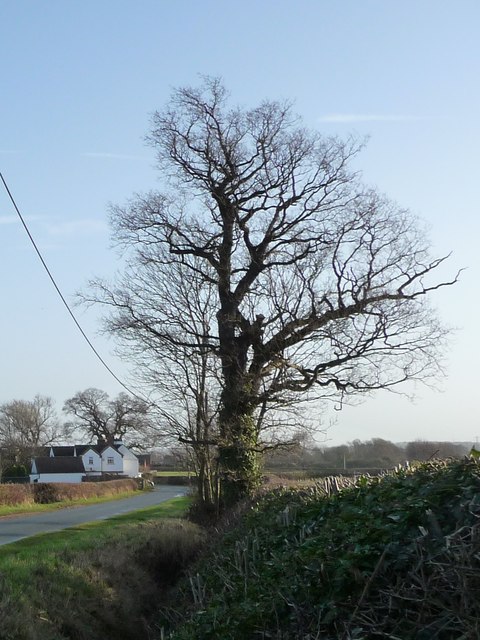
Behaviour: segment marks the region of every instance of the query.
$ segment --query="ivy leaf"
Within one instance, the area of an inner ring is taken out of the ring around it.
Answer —
[[[396,522],[399,522],[401,519],[401,515],[397,514],[389,514],[387,517],[392,520]]]

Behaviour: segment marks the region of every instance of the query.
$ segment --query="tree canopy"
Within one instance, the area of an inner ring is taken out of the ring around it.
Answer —
[[[268,100],[249,110],[230,106],[228,93],[219,79],[206,78],[202,87],[177,89],[165,109],[154,114],[148,140],[156,151],[164,189],[134,197],[127,205],[112,208],[113,235],[127,258],[124,273],[113,283],[97,281],[89,300],[102,302],[111,309],[105,327],[119,338],[126,352],[138,358],[138,373],[159,386],[159,399],[188,398],[181,414],[189,425],[200,418],[213,421],[203,439],[214,444],[225,501],[233,500],[250,491],[258,480],[261,434],[282,407],[319,398],[338,398],[392,388],[410,379],[430,380],[439,374],[439,358],[447,333],[428,304],[428,294],[457,280],[442,281],[436,274],[445,257],[430,256],[429,243],[415,217],[361,181],[350,164],[361,148],[353,139],[342,140],[305,129],[288,104]],[[202,366],[205,386],[195,384]]]
[[[110,399],[107,393],[95,388],[88,388],[65,401],[63,409],[65,413],[69,414],[74,418],[65,425],[70,432],[80,432],[90,439],[96,439],[111,443],[116,439],[122,440],[126,438],[131,446],[142,448],[148,445],[152,429],[148,404],[125,393],[120,393],[115,399]]]

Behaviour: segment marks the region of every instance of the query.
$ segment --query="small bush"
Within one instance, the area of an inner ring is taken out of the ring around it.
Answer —
[[[34,502],[38,504],[48,504],[58,502],[61,500],[57,489],[58,485],[53,483],[38,483],[33,485]]]
[[[6,468],[3,473],[3,477],[8,478],[24,478],[28,477],[28,471],[25,465],[13,465]]]

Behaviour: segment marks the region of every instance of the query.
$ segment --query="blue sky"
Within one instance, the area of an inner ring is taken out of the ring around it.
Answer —
[[[199,84],[199,74],[222,75],[235,103],[249,107],[266,98],[292,100],[307,125],[328,134],[367,136],[370,140],[357,162],[365,180],[420,216],[430,229],[434,253],[453,253],[447,274],[467,266],[458,285],[437,295],[434,301],[444,322],[458,328],[447,356],[447,375],[439,393],[419,386],[417,401],[380,393],[359,406],[317,416],[320,425],[336,420],[328,432],[329,444],[374,437],[403,441],[418,438],[474,441],[480,431],[476,401],[480,349],[478,337],[480,261],[477,247],[480,234],[479,210],[480,88],[479,2],[475,1],[301,0],[228,1],[66,0],[0,2],[0,168],[65,296],[70,300],[92,275],[112,275],[121,263],[110,245],[107,217],[108,202],[121,203],[134,194],[160,185],[152,151],[144,142],[151,113],[167,101],[172,87]],[[114,394],[122,390],[96,360],[64,310],[36,257],[4,191],[0,193],[0,354],[0,403],[41,393],[55,398],[58,407],[76,392],[92,385]],[[114,343],[99,334],[99,311],[78,309],[79,319],[113,369],[128,380],[128,364],[113,356]]]

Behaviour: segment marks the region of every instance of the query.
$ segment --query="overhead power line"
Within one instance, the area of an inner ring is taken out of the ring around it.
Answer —
[[[0,177],[10,200],[29,238],[34,248],[36,253],[57,293],[68,312],[70,316],[86,342],[97,358],[117,382],[132,395],[144,401],[147,399],[142,397],[137,393],[133,391],[116,375],[97,350],[83,329],[61,291],[41,253],[22,215],[10,190],[2,173],[0,171]]]

